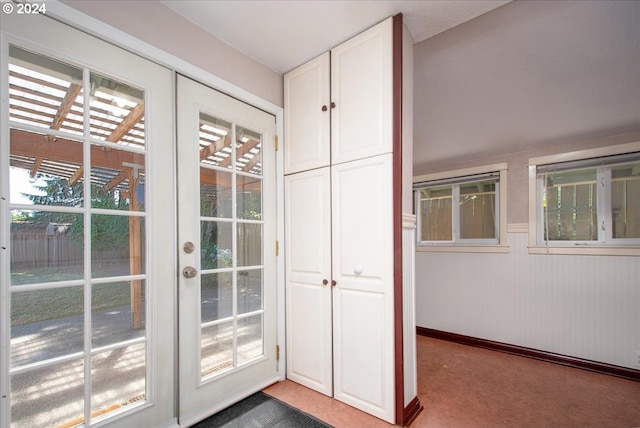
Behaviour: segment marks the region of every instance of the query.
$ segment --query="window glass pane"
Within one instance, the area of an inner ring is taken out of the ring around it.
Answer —
[[[640,162],[635,164],[618,166],[612,168],[612,210],[613,238],[640,238]]]
[[[204,323],[230,317],[233,315],[232,272],[220,272],[222,273],[205,274],[201,275],[201,322]]]
[[[201,270],[224,268],[232,267],[232,234],[233,224],[229,222],[203,221],[201,223]]]
[[[231,134],[232,124],[226,121],[203,113],[200,113],[199,135],[200,155],[199,155],[201,164],[226,168],[231,168],[232,157]]]
[[[92,73],[90,77],[91,93],[90,118],[90,131],[93,138],[132,147],[145,148],[144,105],[144,92],[128,85],[97,74]]]
[[[258,220],[262,220],[262,179],[247,176],[237,175],[237,218],[243,219]]]
[[[256,175],[262,175],[262,154],[261,145],[262,135],[243,127],[238,126],[236,129],[236,170]]]
[[[11,210],[10,242],[11,254],[10,262],[11,284],[16,285],[74,280],[83,278],[84,256],[83,258],[84,241],[82,215],[67,213],[43,211],[29,211]]]
[[[237,228],[237,247],[238,251],[237,258],[237,266],[241,267],[250,266],[262,265],[262,225],[253,223],[238,223]]]
[[[233,368],[233,322],[229,322],[202,328],[201,333],[201,377],[205,377],[217,374]]]
[[[232,173],[219,171],[203,167],[200,170],[200,212],[201,216],[209,217],[232,218],[233,199],[232,201]]]
[[[420,219],[420,241],[452,241],[452,186],[446,186],[444,187],[439,187],[419,189]]]
[[[240,314],[257,311],[262,309],[263,284],[262,277],[262,269],[257,270],[242,270],[238,271],[237,290],[237,313]]]
[[[91,313],[92,325],[92,344],[93,348],[104,346],[145,336],[144,316],[145,312],[145,291],[144,280],[134,280],[93,285],[91,297],[92,303]]]
[[[545,191],[543,197],[544,236],[550,241],[558,240],[573,241],[582,241],[597,240],[598,236],[597,223],[597,205],[596,172],[595,168],[585,170],[569,171],[546,175]]]
[[[459,204],[460,216],[460,239],[496,239],[496,211],[495,207],[496,185],[495,180],[477,182],[465,184],[460,184],[460,200]]]
[[[96,145],[91,145],[91,206],[95,208],[134,211],[144,211],[145,193],[145,156],[127,151],[107,148]]]
[[[34,291],[16,292],[12,293],[11,304],[11,366],[15,367],[83,351],[84,344],[83,287],[77,286]]]
[[[91,418],[99,419],[107,417],[109,413],[121,410],[126,406],[145,403],[146,397],[146,354],[145,343],[140,343],[121,348],[112,350],[98,354],[92,357],[92,375]]]
[[[263,323],[262,314],[256,315],[241,319],[238,320],[238,335],[237,339],[238,343],[238,365],[248,362],[263,355]]]
[[[58,427],[74,427],[82,424],[84,420],[84,365],[83,360],[79,359],[18,374],[11,377],[11,428]]]
[[[11,122],[24,123],[46,129],[55,130],[77,135],[83,135],[83,97],[82,86],[83,75],[82,70],[70,65],[10,45],[9,52],[9,117]],[[41,137],[50,142],[56,142],[56,137]]]
[[[99,277],[135,275],[144,274],[144,250],[145,246],[144,239],[144,218],[122,215],[91,215],[91,244],[92,277]]]
[[[11,129],[10,134],[10,202],[18,204],[33,204],[53,206],[79,207],[83,205],[83,144],[69,139],[56,138],[54,142],[50,142],[45,135],[21,130]]]

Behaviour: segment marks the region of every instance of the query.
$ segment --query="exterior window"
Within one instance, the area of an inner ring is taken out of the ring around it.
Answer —
[[[418,244],[448,244],[477,245],[498,244],[500,232],[499,221],[500,206],[499,202],[500,172],[493,172],[479,175],[416,183],[414,186],[416,198],[416,212],[418,219]]]
[[[537,166],[537,171],[538,245],[598,245],[635,246],[640,245],[640,153],[629,154],[562,163]]]

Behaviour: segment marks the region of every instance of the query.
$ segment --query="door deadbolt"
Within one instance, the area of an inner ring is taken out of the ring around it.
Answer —
[[[195,248],[194,244],[192,242],[188,241],[184,243],[183,249],[185,253],[189,254],[193,252]]]
[[[182,272],[184,277],[188,279],[193,278],[197,275],[197,271],[194,267],[188,266],[184,268]]]

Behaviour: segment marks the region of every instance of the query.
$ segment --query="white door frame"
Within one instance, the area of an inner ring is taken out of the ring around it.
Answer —
[[[47,10],[46,14],[71,26],[114,44],[202,83],[207,86],[225,93],[274,115],[276,119],[276,134],[278,141],[282,142],[284,133],[284,109],[195,65],[96,19],[57,1],[53,0],[47,2]],[[280,359],[278,363],[278,371],[281,375],[281,380],[285,380],[285,319],[284,256],[282,250],[277,260],[277,270],[278,342],[281,352]],[[277,181],[276,186],[277,196],[276,207],[278,214],[276,238],[280,243],[284,243],[284,177],[284,163],[283,150],[279,149],[276,155]],[[175,128],[175,113],[174,115],[174,130]]]

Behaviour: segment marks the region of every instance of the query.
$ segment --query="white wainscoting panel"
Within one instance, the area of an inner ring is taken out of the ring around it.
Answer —
[[[403,235],[402,239],[403,251],[403,356],[404,381],[404,405],[406,408],[418,394],[417,385],[416,338],[415,332],[416,328],[415,307],[415,237],[416,217],[412,215],[403,214]]]
[[[418,326],[526,347],[634,369],[633,352],[640,350],[640,257],[622,256],[530,255],[527,250],[528,233],[509,233],[509,254],[450,253],[418,252],[416,256],[416,321]]]

